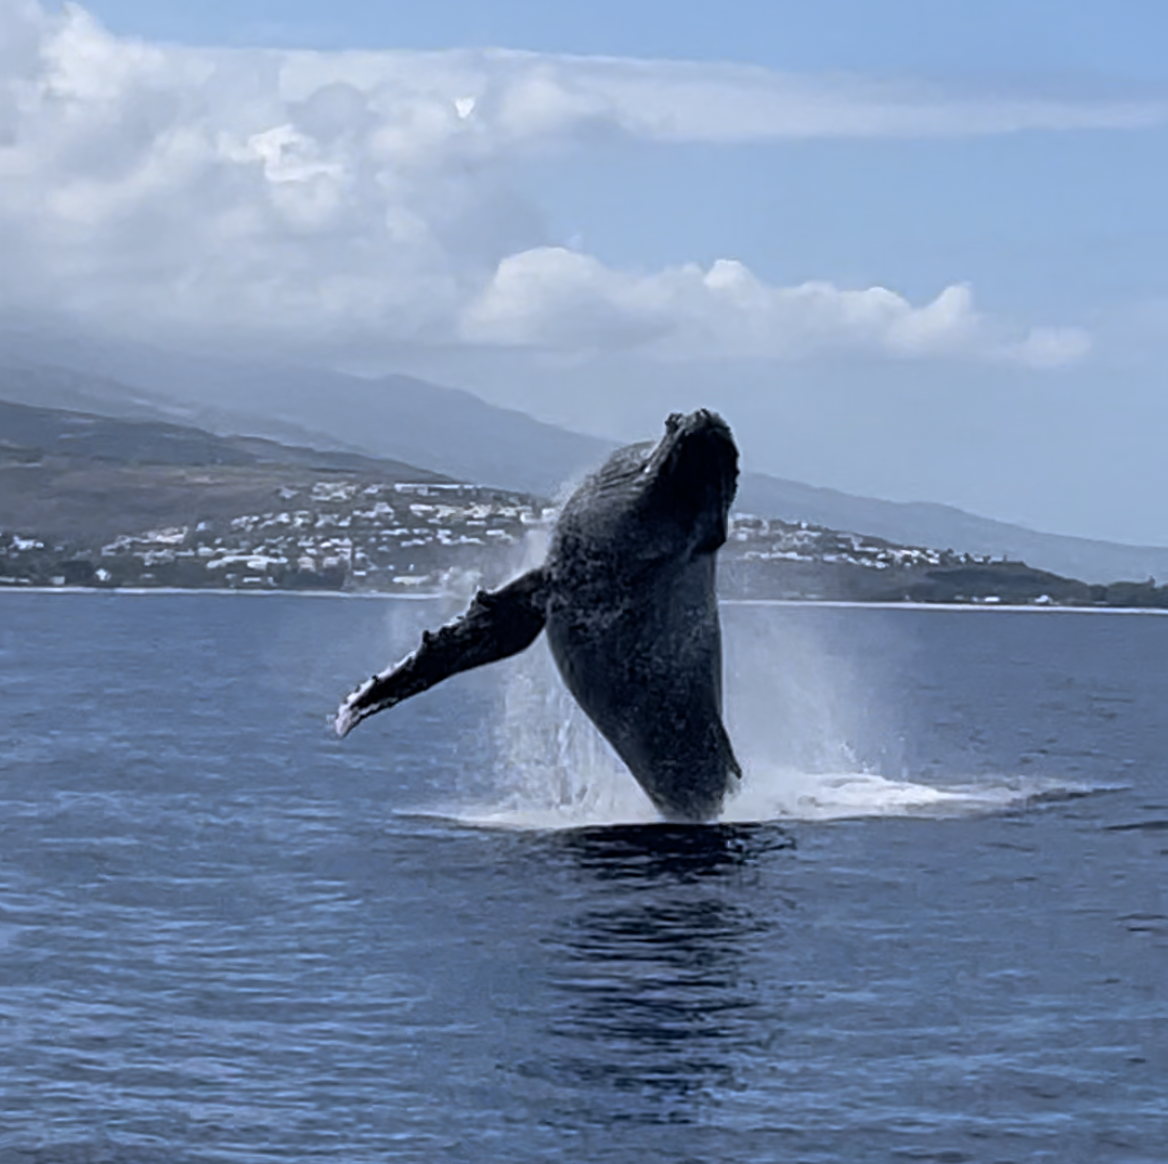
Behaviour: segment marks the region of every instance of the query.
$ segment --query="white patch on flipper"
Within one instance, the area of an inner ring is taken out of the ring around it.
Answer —
[[[378,682],[386,678],[407,662],[413,656],[406,656],[400,661],[373,676],[360,685],[346,697],[338,709],[334,721],[334,729],[338,737],[343,739],[360,721],[387,705],[383,703],[360,709],[356,705]]]
[[[374,676],[362,684],[346,697],[338,709],[334,721],[334,729],[338,737],[343,739],[361,719],[356,709],[356,702],[368,692],[380,676]]]

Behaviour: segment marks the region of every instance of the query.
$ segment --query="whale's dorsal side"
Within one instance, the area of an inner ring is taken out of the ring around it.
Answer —
[[[458,673],[515,655],[531,645],[545,626],[548,585],[545,569],[534,569],[495,591],[479,591],[465,614],[434,632],[426,631],[420,647],[396,665],[372,677],[348,696],[338,711],[334,729],[342,738],[361,720],[417,694]]]

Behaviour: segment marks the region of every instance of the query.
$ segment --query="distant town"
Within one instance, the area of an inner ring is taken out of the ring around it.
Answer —
[[[440,591],[454,572],[483,572],[502,565],[508,551],[550,516],[551,511],[523,496],[462,484],[317,480],[300,488],[282,484],[273,499],[283,506],[263,512],[118,535],[99,546],[47,540],[35,536],[0,532],[0,585],[359,590],[418,593]]]
[[[491,587],[540,558],[557,509],[550,501],[530,494],[453,480],[404,463],[236,437],[220,437],[188,426],[125,420],[0,402],[0,587],[333,592],[428,595]],[[1090,584],[1011,561],[942,549],[897,544],[878,538],[774,517],[735,513],[720,560],[720,592],[725,598],[1055,606],[1168,607],[1168,589],[1151,581]]]
[[[0,531],[0,586],[262,590],[314,590],[423,595],[498,583],[538,549],[557,512],[549,502],[521,494],[461,483],[349,481],[324,479],[277,487],[270,510],[143,531],[127,531],[95,545],[40,536],[33,532]],[[784,599],[1054,604],[1168,605],[1155,586],[1094,587],[1012,563],[948,551],[892,545],[880,539],[747,514],[734,514],[722,559],[723,591],[727,596]]]

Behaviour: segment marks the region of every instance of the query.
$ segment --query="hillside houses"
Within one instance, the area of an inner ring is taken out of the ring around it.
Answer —
[[[534,555],[530,535],[545,536],[555,516],[554,508],[531,496],[467,484],[340,479],[332,478],[281,484],[269,492],[270,505],[258,511],[118,534],[91,545],[77,539],[62,542],[28,530],[0,532],[0,587],[166,588],[247,590],[316,590],[419,595],[500,583]],[[896,545],[877,538],[746,514],[736,514],[720,559],[720,591],[727,597],[775,599],[1168,606],[1168,591],[1151,585],[1091,586],[1013,563],[949,551]]]
[[[164,586],[190,588],[347,589],[417,591],[438,589],[451,569],[489,575],[505,568],[504,560],[529,530],[552,512],[526,496],[461,484],[314,481],[302,488],[282,486],[273,498],[281,507],[224,520],[121,534],[99,546],[50,545],[40,538],[0,532],[0,585],[45,585]]]

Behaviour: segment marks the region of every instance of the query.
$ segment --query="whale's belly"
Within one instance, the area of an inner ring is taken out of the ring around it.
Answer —
[[[553,656],[568,688],[661,811],[668,817],[704,820],[716,815],[737,768],[721,718],[721,640],[715,592],[713,555],[703,555],[687,563],[621,583],[609,575],[593,594],[586,578],[576,587],[560,587],[550,606],[546,628]]]

